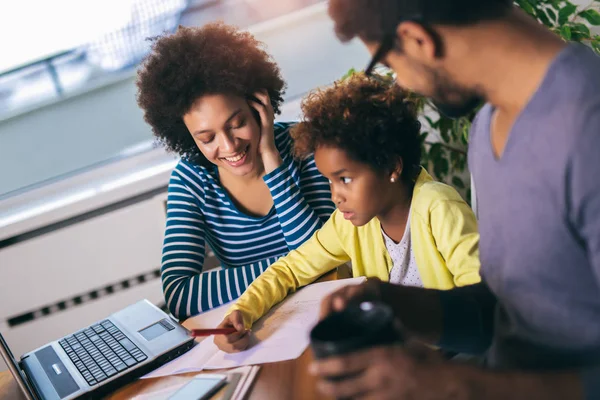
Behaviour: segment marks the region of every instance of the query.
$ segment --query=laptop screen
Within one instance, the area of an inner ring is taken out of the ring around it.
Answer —
[[[35,400],[35,397],[27,381],[25,376],[21,370],[11,351],[3,337],[0,332],[0,353],[5,362],[9,368],[15,380],[24,394],[28,400]]]

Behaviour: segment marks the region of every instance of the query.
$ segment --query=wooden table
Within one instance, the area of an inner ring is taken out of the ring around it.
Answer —
[[[315,379],[308,372],[308,366],[313,359],[311,351],[307,349],[299,359],[261,365],[261,369],[247,398],[251,400],[287,399],[294,400],[317,399],[315,400],[328,399],[316,391]],[[107,398],[113,400],[119,400],[130,399],[138,395],[155,392],[192,379],[198,373],[191,373],[151,379],[137,380],[119,390]],[[0,372],[0,400],[25,399],[9,371]],[[337,278],[337,272],[332,272],[322,277],[318,281],[333,280]]]

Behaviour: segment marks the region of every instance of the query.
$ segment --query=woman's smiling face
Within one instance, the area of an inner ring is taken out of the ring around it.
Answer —
[[[260,139],[260,128],[256,118],[247,100],[238,96],[219,94],[203,96],[196,100],[191,108],[183,117],[184,122],[199,149],[208,161],[236,176],[243,176],[253,172],[262,165],[258,157],[258,146]]]

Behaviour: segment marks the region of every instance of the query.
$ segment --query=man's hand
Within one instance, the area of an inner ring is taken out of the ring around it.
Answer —
[[[420,288],[391,284],[387,282],[383,282],[376,278],[369,278],[366,282],[359,285],[351,285],[340,289],[325,297],[321,303],[320,312],[321,320],[331,312],[343,310],[350,303],[358,303],[364,301],[379,301],[391,307],[400,324],[406,332],[424,342],[435,344],[439,341],[442,329],[442,311],[438,291]]]
[[[398,346],[389,346],[373,348],[342,356],[315,361],[310,368],[311,373],[318,377],[318,388],[323,394],[337,398],[386,399],[426,399],[430,400],[439,399],[450,399],[454,400],[467,399],[468,391],[466,385],[455,372],[460,369],[445,362],[437,352],[419,345],[419,347],[408,350]],[[348,376],[340,380],[329,380],[327,377]]]
[[[391,346],[377,347],[346,355],[317,360],[310,367],[310,372],[318,378],[318,388],[323,394],[337,398],[384,399],[408,400],[413,399],[442,400],[502,400],[506,399],[517,400],[578,400],[584,398],[581,376],[581,372],[557,371],[553,372],[491,371],[446,361],[435,351],[420,345],[415,346],[411,343],[407,347]],[[338,380],[330,380],[329,377],[345,377]]]
[[[218,328],[226,328],[233,327],[238,331],[227,335],[215,335],[214,342],[220,350],[230,353],[239,352],[244,350],[249,346],[250,330],[246,330],[244,326],[243,315],[239,310],[236,310],[225,317],[225,319],[219,324]]]
[[[365,283],[354,285],[348,285],[328,295],[322,300],[320,308],[320,319],[322,319],[332,312],[342,311],[350,302],[375,301],[382,300],[381,295],[381,288],[382,282],[376,278],[369,278]]]

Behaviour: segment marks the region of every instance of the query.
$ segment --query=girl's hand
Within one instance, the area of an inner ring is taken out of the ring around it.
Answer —
[[[250,330],[246,330],[244,326],[243,317],[242,313],[237,309],[225,317],[225,319],[219,324],[218,328],[227,328],[234,327],[238,332],[226,335],[215,335],[214,342],[220,350],[230,353],[239,352],[244,350],[249,346]]]

